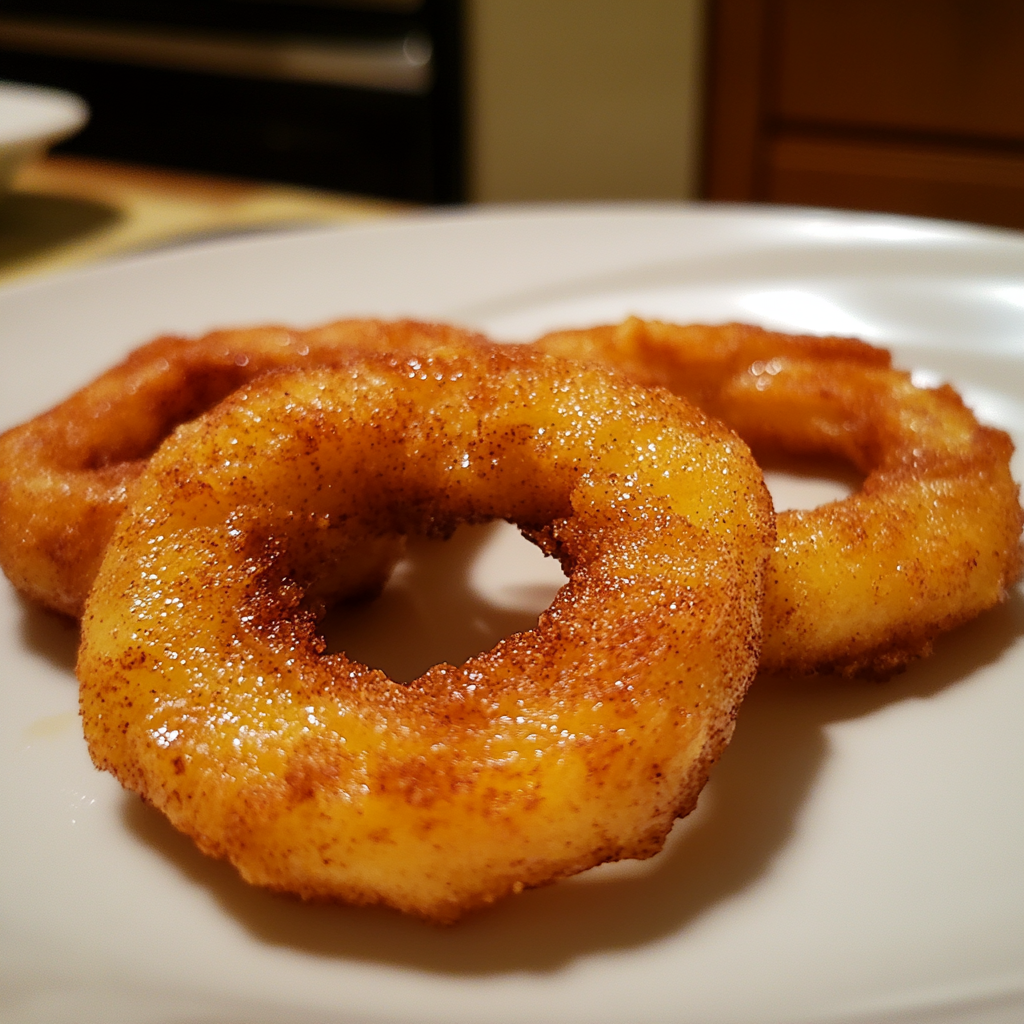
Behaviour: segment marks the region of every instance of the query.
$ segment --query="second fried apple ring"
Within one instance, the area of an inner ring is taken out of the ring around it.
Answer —
[[[353,351],[404,350],[420,347],[457,346],[476,336],[453,327],[408,321],[345,320],[306,330],[272,326],[215,331],[198,338],[165,336],[146,344],[55,407],[0,436],[0,565],[21,594],[57,612],[79,616],[109,536],[147,459],[174,427],[204,412],[242,384],[269,370],[331,365],[348,359]],[[372,585],[391,565],[395,543],[382,543],[377,571],[368,557],[366,580],[352,580],[353,589]]]
[[[1007,433],[980,425],[952,387],[916,388],[907,373],[892,369],[888,352],[852,339],[783,335],[744,325],[681,326],[632,318],[619,325],[552,333],[536,343],[544,352],[617,368],[643,384],[665,386],[726,421],[756,451],[841,457],[866,475],[861,489],[847,498],[810,510],[786,510],[777,515],[777,543],[767,578],[762,665],[768,671],[830,672],[885,677],[931,651],[934,638],[1000,602],[1020,574],[1022,513],[1009,462],[1014,448]]]

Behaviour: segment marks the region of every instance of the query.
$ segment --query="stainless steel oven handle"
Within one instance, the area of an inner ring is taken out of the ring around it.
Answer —
[[[428,92],[433,80],[432,45],[428,37],[415,32],[392,40],[357,40],[287,36],[266,37],[190,31],[100,27],[78,23],[43,22],[0,17],[0,46],[21,51],[189,71],[256,78],[327,84],[414,94]]]

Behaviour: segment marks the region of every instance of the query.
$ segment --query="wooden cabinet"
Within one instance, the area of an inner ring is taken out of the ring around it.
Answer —
[[[1024,0],[712,0],[705,192],[709,198],[820,205],[936,216],[1024,228]]]

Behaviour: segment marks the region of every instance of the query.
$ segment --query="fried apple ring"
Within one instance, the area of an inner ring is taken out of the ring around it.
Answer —
[[[1002,601],[1021,571],[1022,512],[1009,464],[1014,447],[1006,432],[981,426],[951,386],[928,389],[914,386],[908,374],[892,368],[889,353],[856,340],[785,335],[737,324],[686,327],[631,318],[621,325],[552,333],[536,343],[544,351],[617,368],[643,384],[665,386],[726,421],[758,453],[780,452],[843,458],[866,475],[858,493],[810,511],[792,510],[777,514],[778,537],[767,582],[762,665],[768,671],[829,672],[883,678],[931,652],[934,638]]]
[[[147,344],[56,407],[0,437],[0,565],[19,593],[53,610],[78,617],[117,518],[127,504],[129,492],[149,456],[174,427],[196,416],[257,375],[272,369],[330,364],[347,359],[352,350],[405,349],[427,346],[458,345],[475,336],[451,327],[406,321],[346,320],[302,332],[278,326],[214,332],[197,339],[167,336]],[[390,566],[393,545],[382,545],[380,567]],[[369,587],[379,570],[364,581]]]
[[[614,859],[654,855],[677,816],[688,812],[731,731],[734,713],[757,668],[763,575],[774,533],[769,496],[749,451],[729,430],[675,396],[524,349],[481,345],[477,351],[427,357],[365,356],[346,369],[272,375],[237,392],[207,415],[180,428],[151,459],[110,542],[84,614],[78,671],[85,734],[93,760],[158,808],[207,853],[229,859],[249,882],[307,897],[386,905],[441,923],[514,892]],[[513,635],[459,667],[440,663],[406,686],[324,647],[314,628],[319,597],[331,589],[331,567],[383,533],[447,534],[459,523],[508,518],[560,559],[569,579],[535,629]]]

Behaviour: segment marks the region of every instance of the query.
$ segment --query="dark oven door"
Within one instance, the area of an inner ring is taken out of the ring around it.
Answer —
[[[0,0],[0,78],[67,88],[87,99],[93,114],[87,129],[60,148],[65,151],[165,166],[282,181],[423,202],[457,202],[464,198],[460,0],[51,0]]]

